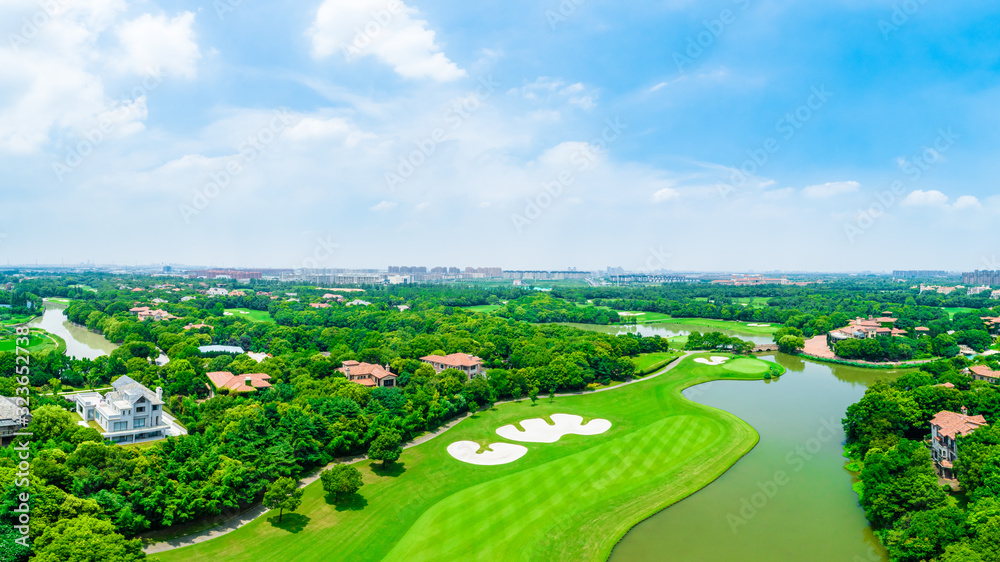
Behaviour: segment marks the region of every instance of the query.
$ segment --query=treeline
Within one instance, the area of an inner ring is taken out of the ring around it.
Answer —
[[[535,323],[566,322],[597,324],[616,324],[621,322],[621,317],[616,311],[585,304],[578,305],[560,298],[555,298],[547,294],[537,294],[524,296],[511,300],[503,307],[497,310],[494,314],[501,317]]]
[[[1000,419],[1000,388],[984,381],[974,381],[963,372],[970,362],[963,357],[924,365],[917,371],[903,375],[893,382],[880,381],[869,387],[862,399],[849,407],[843,423],[848,439],[847,449],[852,458],[860,460],[860,501],[871,524],[889,551],[891,560],[902,562],[993,562],[1000,558],[1000,432],[995,425]],[[972,416],[982,414],[990,425],[958,440],[959,457],[954,468],[962,488],[962,494],[952,493],[950,487],[939,485],[927,443],[930,419],[943,410],[959,412],[964,405]]]

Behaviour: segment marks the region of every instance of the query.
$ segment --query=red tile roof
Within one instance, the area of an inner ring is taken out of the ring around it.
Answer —
[[[985,418],[981,415],[974,416],[970,416],[948,411],[941,411],[931,420],[931,424],[938,427],[938,434],[944,436],[955,439],[957,435],[966,435],[983,426],[987,425]]]
[[[228,388],[232,392],[251,392],[255,391],[259,388],[268,388],[272,386],[268,381],[272,377],[265,373],[252,373],[240,375],[235,375],[230,372],[224,371],[220,372],[210,372],[206,374],[217,388]],[[250,378],[250,386],[246,386],[246,377]]]
[[[376,364],[362,363],[352,360],[343,362],[343,366],[336,369],[348,376],[348,379],[366,386],[375,386],[377,381],[389,377],[397,377],[386,368]]]
[[[482,359],[465,353],[453,353],[446,356],[432,355],[421,357],[421,361],[439,363],[447,366],[458,367],[474,367],[482,364]]]
[[[1000,371],[994,371],[989,367],[985,365],[975,365],[968,368],[974,374],[986,378],[995,379],[1000,379]]]

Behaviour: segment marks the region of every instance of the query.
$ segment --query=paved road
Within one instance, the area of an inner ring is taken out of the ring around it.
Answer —
[[[263,505],[259,505],[211,529],[172,540],[153,543],[144,547],[144,552],[149,555],[199,543],[227,534],[249,523],[269,511]],[[688,351],[656,373],[613,386],[585,392],[558,393],[557,397],[575,396],[615,390],[633,384],[638,384],[665,374],[674,368],[684,359],[699,351]],[[442,426],[436,430],[417,437],[404,445],[404,449],[420,445],[444,433],[468,417],[468,413]],[[338,464],[351,464],[367,460],[367,455],[340,459],[316,471],[309,476],[302,479],[299,484],[300,489],[318,480],[321,471]],[[495,404],[514,402],[516,400],[506,400]]]

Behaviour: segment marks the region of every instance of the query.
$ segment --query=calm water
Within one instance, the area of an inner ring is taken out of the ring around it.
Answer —
[[[86,328],[72,324],[63,312],[69,304],[46,300],[43,316],[29,322],[29,326],[43,329],[64,339],[67,346],[66,355],[75,357],[93,359],[99,356],[111,354],[109,353],[119,346],[111,342],[102,335],[91,331]]]
[[[782,562],[848,562],[888,560],[884,550],[873,535],[851,486],[851,474],[844,469],[842,418],[847,407],[861,398],[867,385],[879,377],[893,376],[887,372],[816,363],[781,354],[770,358],[784,365],[789,373],[774,382],[720,381],[689,388],[685,394],[689,399],[733,413],[752,425],[760,435],[759,445],[720,478],[701,491],[639,524],[623,538],[609,559],[615,562],[644,561],[648,560]]]
[[[701,329],[695,329],[690,325],[665,323],[626,325],[602,325],[571,323],[560,323],[590,331],[597,331],[616,335],[630,333],[637,334],[647,337],[658,335],[665,338],[676,336],[687,336],[693,331],[698,331],[702,333],[715,332],[753,342],[757,344],[773,344],[773,337],[769,335],[748,335],[730,330],[705,327]]]

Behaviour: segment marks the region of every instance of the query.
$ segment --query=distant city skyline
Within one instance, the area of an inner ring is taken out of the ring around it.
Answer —
[[[74,0],[71,10],[32,0],[11,0],[0,5],[0,83],[0,165],[4,169],[0,264],[71,261],[197,263],[221,266],[372,268],[402,263],[453,264],[544,270],[556,262],[590,270],[615,265],[631,271],[891,271],[895,269],[1000,270],[1000,246],[994,232],[1000,209],[994,164],[1000,142],[1000,109],[997,105],[1000,4],[921,2],[901,19],[893,0],[663,2],[639,3],[496,0],[465,4],[435,0],[292,0],[284,3]]]

